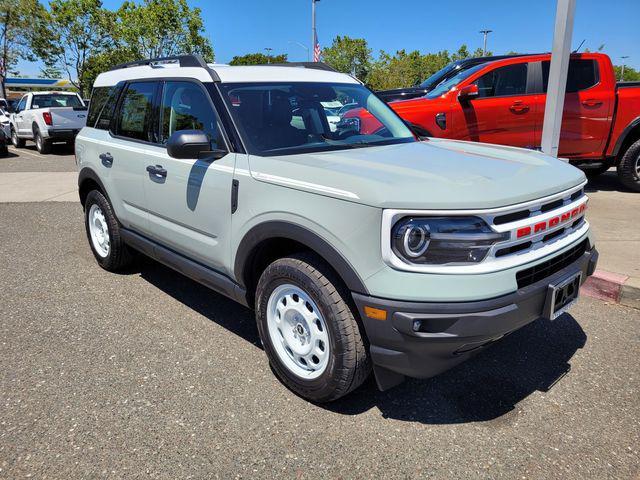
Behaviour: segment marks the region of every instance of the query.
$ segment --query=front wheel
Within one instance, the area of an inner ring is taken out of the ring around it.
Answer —
[[[617,168],[618,176],[623,184],[630,189],[636,192],[640,192],[640,140],[636,140],[625,152]]]
[[[299,395],[314,402],[328,402],[344,396],[362,384],[370,373],[371,365],[364,336],[349,304],[349,294],[330,268],[321,259],[309,254],[301,254],[276,260],[265,269],[258,283],[256,294],[256,314],[259,333],[266,352],[275,373],[286,386]]]

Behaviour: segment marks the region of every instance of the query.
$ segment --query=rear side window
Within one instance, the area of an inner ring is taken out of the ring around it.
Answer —
[[[505,66],[491,71],[479,78],[475,83],[477,84],[480,98],[516,95],[521,95],[526,93],[527,81],[527,73],[528,63],[517,64]]]
[[[598,65],[595,60],[577,59],[570,61],[566,89],[566,93],[573,93],[584,90],[596,85],[599,81],[599,74]],[[547,92],[550,67],[550,61],[542,62],[543,80],[543,86],[544,92]]]
[[[114,115],[117,103],[118,97],[122,89],[122,85],[107,87],[99,87],[108,90],[100,95],[102,96],[94,100],[93,96],[89,108],[89,117],[92,111],[96,111],[97,117],[97,122],[94,124],[96,129],[106,130],[110,129],[111,122]],[[102,106],[96,105],[94,110],[94,103],[97,103],[98,101],[102,101]],[[94,95],[96,89],[94,89]]]
[[[108,96],[109,98],[110,87],[97,87],[93,89],[90,103],[89,104],[89,109],[87,117],[87,126],[94,127],[102,110],[107,102]]]
[[[153,130],[152,126],[153,118],[153,100],[158,82],[133,82],[127,86],[122,98],[116,129],[116,134],[122,136],[138,140],[153,142]]]

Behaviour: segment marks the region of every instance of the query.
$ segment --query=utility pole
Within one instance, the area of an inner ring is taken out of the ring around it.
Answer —
[[[311,0],[312,2],[312,34],[311,51],[314,52],[314,62],[316,57],[315,53],[317,41],[316,20],[316,3],[321,0]]]
[[[620,81],[624,81],[625,59],[629,58],[628,54],[627,56],[623,56],[619,57],[623,60],[621,67],[621,76]]]
[[[567,79],[569,66],[576,0],[557,0],[557,5],[553,43],[543,125],[541,148],[544,153],[557,157],[558,153],[561,130]]]
[[[267,63],[270,64],[271,56],[271,51],[273,51],[273,48],[267,47],[264,48],[264,49],[267,53]]]
[[[484,29],[486,30],[481,30],[479,33],[483,34],[483,56],[486,56],[487,48],[487,38],[489,33],[492,33],[492,30],[488,29]]]

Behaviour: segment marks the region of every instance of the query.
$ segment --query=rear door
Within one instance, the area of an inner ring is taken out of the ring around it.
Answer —
[[[528,148],[532,148],[534,144],[535,120],[534,111],[535,95],[532,91],[533,82],[527,61],[497,67],[485,73],[470,83],[478,86],[479,94],[476,98],[461,102],[456,99],[453,108],[453,125],[456,132],[455,138],[466,140]]]
[[[601,158],[610,129],[610,118],[614,103],[614,90],[606,87],[601,81],[601,73],[596,59],[571,59],[569,65],[559,150],[559,156],[574,157]],[[541,62],[542,88],[543,93],[539,95],[538,118],[536,130],[536,145],[541,145],[541,140],[550,65],[549,61]]]
[[[143,233],[148,232],[148,222],[147,203],[144,190],[144,181],[146,177],[145,166],[155,160],[154,152],[156,112],[154,108],[154,102],[161,82],[153,81],[135,81],[124,84],[114,119],[110,122],[110,140],[100,146],[99,155],[100,163],[110,173],[111,192],[116,195],[120,211],[119,218],[125,225]]]
[[[229,237],[231,218],[231,195],[236,155],[232,152],[217,160],[183,159],[172,158],[167,154],[166,143],[172,134],[181,130],[202,130],[208,135],[212,149],[224,149],[229,151],[217,113],[208,93],[201,83],[191,80],[168,80],[163,83],[159,98],[158,119],[159,123],[158,141],[150,149],[143,168],[150,167],[151,171],[144,174],[144,186],[149,217],[149,231],[151,238],[188,257],[226,274],[229,254]]]

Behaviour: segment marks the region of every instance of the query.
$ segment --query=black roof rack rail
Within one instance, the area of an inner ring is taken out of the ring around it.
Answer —
[[[117,65],[108,70],[111,71],[138,66],[151,65],[157,63],[168,63],[177,61],[181,67],[196,67],[205,68],[211,75],[214,81],[220,81],[219,77],[206,63],[202,56],[195,54],[188,54],[186,55],[180,55],[139,60]]]
[[[305,68],[328,71],[335,72],[338,71],[327,64],[322,62],[288,62],[284,63],[275,63],[260,65],[263,66],[290,67],[294,67]]]

